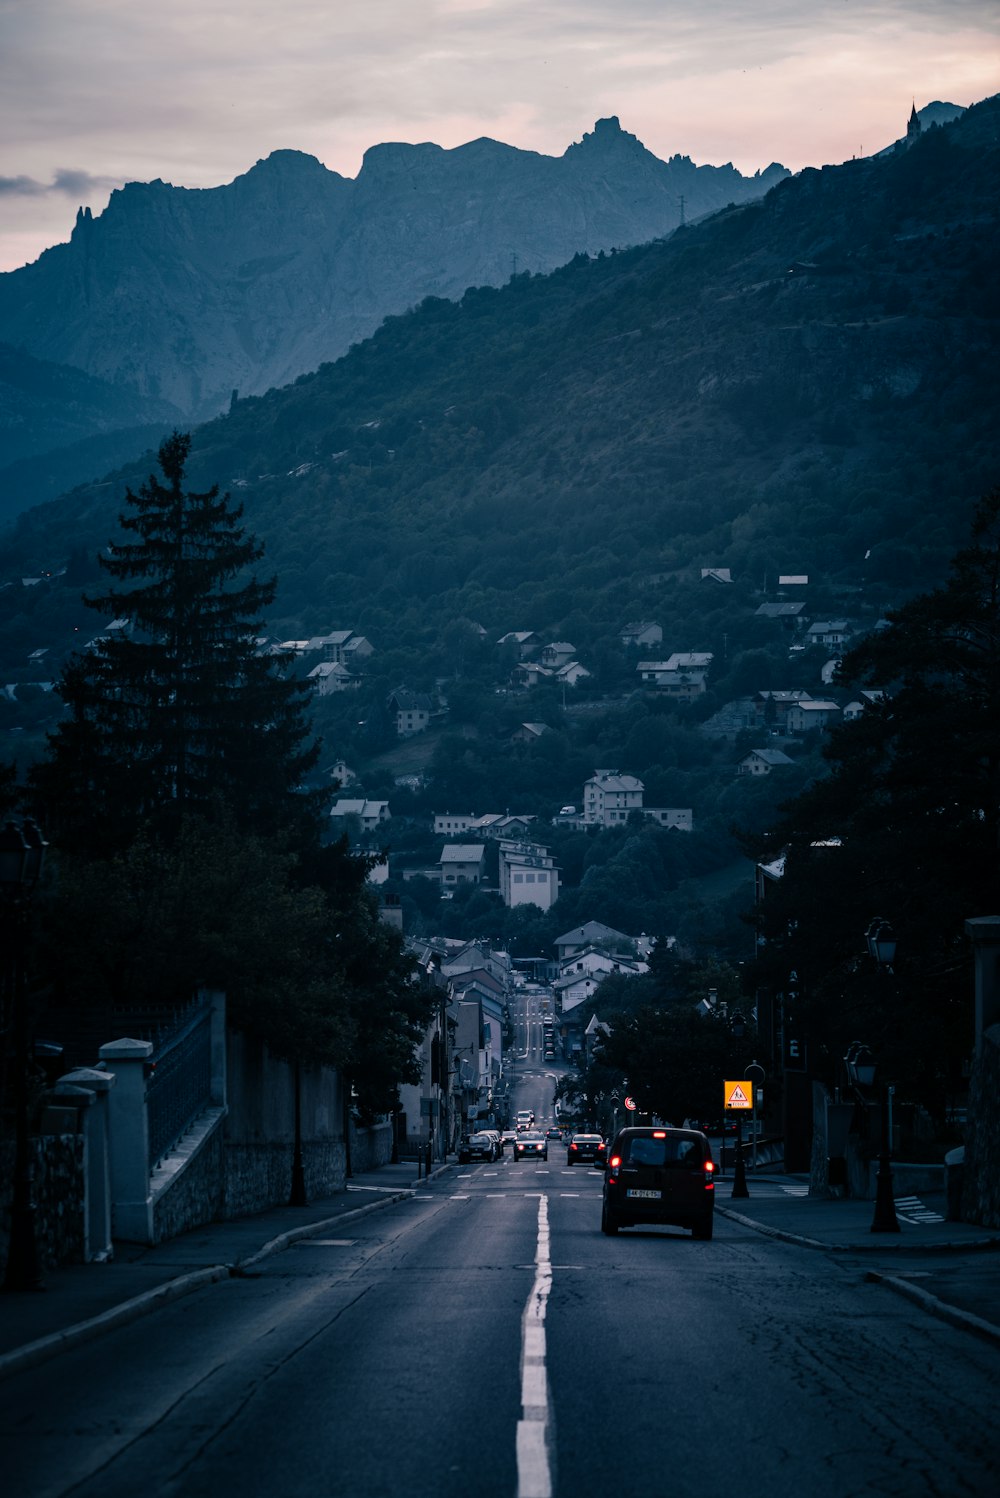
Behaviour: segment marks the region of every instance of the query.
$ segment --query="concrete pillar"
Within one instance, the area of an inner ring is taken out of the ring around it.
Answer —
[[[109,1095],[117,1080],[112,1073],[93,1068],[79,1068],[59,1078],[57,1095],[65,1085],[87,1089],[94,1097],[95,1105],[84,1114],[85,1176],[86,1256],[87,1260],[109,1261],[113,1255],[112,1241]]]
[[[130,1242],[153,1243],[153,1231],[146,1098],[146,1064],[154,1049],[151,1042],[125,1038],[100,1046],[99,1055],[103,1067],[115,1077],[115,1085],[109,1093],[110,1161],[113,1237]]]
[[[1000,1021],[1000,916],[966,919],[965,930],[973,942],[975,959],[975,1046],[979,1048],[985,1030]]]

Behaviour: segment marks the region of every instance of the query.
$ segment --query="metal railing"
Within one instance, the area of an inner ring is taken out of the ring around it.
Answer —
[[[182,1136],[192,1120],[211,1104],[211,1004],[197,1006],[170,1034],[158,1039],[150,1061],[146,1090],[150,1170],[154,1169]]]

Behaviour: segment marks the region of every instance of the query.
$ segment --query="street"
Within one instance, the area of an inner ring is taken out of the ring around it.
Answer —
[[[548,1161],[452,1167],[404,1201],[344,1226],[343,1236],[304,1239],[243,1277],[225,1280],[4,1383],[0,1431],[5,1491],[20,1498],[129,1498],[140,1492],[191,1498],[296,1498],[319,1494],[351,1498],[602,1498],[618,1492],[633,1498],[794,1498],[807,1489],[813,1498],[949,1498],[997,1491],[998,1453],[995,1400],[1000,1360],[996,1347],[933,1319],[866,1278],[867,1264],[770,1239],[719,1212],[713,1242],[699,1242],[677,1229],[632,1230],[607,1239],[598,1231],[602,1174],[589,1166],[567,1167],[565,1147],[553,1142]],[[543,1129],[550,1123],[553,1075],[531,1038],[518,1068],[515,1106],[533,1106]]]

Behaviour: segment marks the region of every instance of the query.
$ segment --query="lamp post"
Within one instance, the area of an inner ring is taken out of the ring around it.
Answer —
[[[33,820],[25,820],[21,825],[9,820],[0,833],[0,888],[3,904],[3,925],[7,955],[3,977],[11,1010],[14,1047],[15,1110],[15,1155],[8,1257],[3,1287],[5,1291],[43,1290],[37,1235],[37,1209],[34,1197],[34,1174],[28,1118],[28,1078],[29,1056],[25,952],[30,904],[41,873],[47,844]]]
[[[895,1209],[891,1161],[891,1145],[889,1115],[889,1091],[884,1081],[880,1081],[880,1146],[876,1185],[875,1208],[870,1232],[901,1232]],[[897,945],[895,934],[890,924],[881,916],[870,923],[865,937],[869,953],[881,971],[892,975]]]
[[[737,1109],[737,1138],[735,1154],[733,1187],[731,1193],[732,1198],[741,1199],[749,1198],[743,1147],[742,1112]],[[730,1020],[730,1032],[737,1041],[743,1040],[746,1028],[744,1017],[741,1010],[735,1010]],[[723,1134],[723,1150],[725,1136]]]

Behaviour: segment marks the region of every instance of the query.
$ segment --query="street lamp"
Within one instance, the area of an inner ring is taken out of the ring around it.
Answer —
[[[875,1208],[870,1232],[900,1232],[895,1206],[891,1162],[891,1148],[888,1087],[883,1079],[880,1083],[880,1148],[877,1174]],[[881,971],[892,974],[897,945],[896,938],[891,926],[884,918],[878,917],[870,923],[866,936],[869,953]],[[874,1082],[874,1064],[871,1070],[871,1078]]]
[[[26,819],[19,825],[9,820],[0,833],[0,888],[6,951],[4,979],[13,1021],[15,1097],[15,1155],[8,1258],[3,1288],[7,1291],[42,1290],[43,1286],[37,1236],[37,1210],[34,1198],[34,1174],[28,1118],[28,1026],[25,963],[28,920],[31,901],[41,873],[47,844],[34,820]]]

